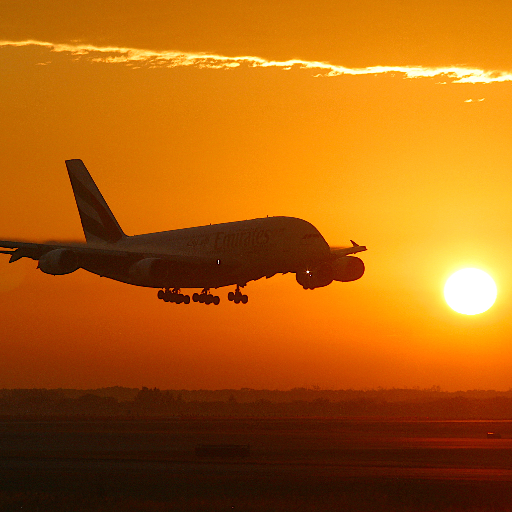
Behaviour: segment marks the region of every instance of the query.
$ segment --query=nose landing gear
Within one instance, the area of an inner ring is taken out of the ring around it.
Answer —
[[[193,294],[192,299],[195,302],[203,303],[208,305],[213,303],[214,305],[218,305],[220,302],[220,298],[219,296],[215,296],[209,293],[209,289],[205,288],[200,294],[196,293]]]
[[[239,285],[237,285],[235,292],[229,292],[228,295],[228,300],[233,302],[236,304],[240,303],[245,304],[248,302],[248,296],[244,294],[241,293]]]

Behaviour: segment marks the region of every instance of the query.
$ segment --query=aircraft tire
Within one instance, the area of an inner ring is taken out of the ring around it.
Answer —
[[[242,294],[241,301],[243,304],[247,304],[248,300],[248,296],[244,294],[243,296]]]
[[[230,301],[234,301],[235,295],[235,293],[231,291],[228,294],[228,300]]]
[[[213,300],[214,305],[219,305],[220,301],[220,297],[219,296],[215,296],[214,295]]]
[[[198,293],[194,293],[192,296],[193,303],[194,302],[199,302],[199,295]]]
[[[184,297],[183,301],[185,304],[189,304],[190,302],[190,296],[188,295],[184,295]]]
[[[157,299],[164,300],[165,294],[166,293],[162,290],[158,290],[157,296],[159,298]]]

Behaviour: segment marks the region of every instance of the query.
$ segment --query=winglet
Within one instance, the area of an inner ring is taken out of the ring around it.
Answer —
[[[351,254],[353,254],[367,250],[367,246],[362,246],[358,244],[352,240],[349,241],[352,243],[352,247],[342,248],[331,248],[331,254],[336,258],[344,256]]]

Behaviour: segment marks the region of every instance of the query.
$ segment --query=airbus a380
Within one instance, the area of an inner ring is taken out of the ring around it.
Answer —
[[[65,161],[87,243],[36,243],[17,241],[0,241],[1,253],[10,254],[10,263],[25,257],[38,261],[38,268],[46,274],[55,275],[69,274],[81,268],[92,273],[132,285],[158,288],[158,298],[166,302],[189,304],[190,296],[182,293],[181,289],[194,288],[203,290],[192,295],[193,302],[218,305],[220,297],[209,291],[228,285],[236,288],[228,293],[228,300],[245,304],[249,297],[240,290],[249,282],[277,274],[295,273],[297,282],[307,290],[326,286],[335,281],[347,282],[361,278],[365,270],[363,260],[352,255],[367,249],[351,241],[353,246],[345,248],[331,248],[313,225],[298,218],[278,216],[129,236],[124,233],[82,161],[74,159]]]

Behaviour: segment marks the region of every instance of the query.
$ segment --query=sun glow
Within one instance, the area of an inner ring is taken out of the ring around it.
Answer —
[[[479,269],[473,268],[466,268],[458,271],[451,275],[446,282],[444,289],[444,296],[447,303],[453,310],[459,313],[467,315],[475,315],[487,311],[494,304],[497,294],[497,288],[493,279],[485,272]]]

